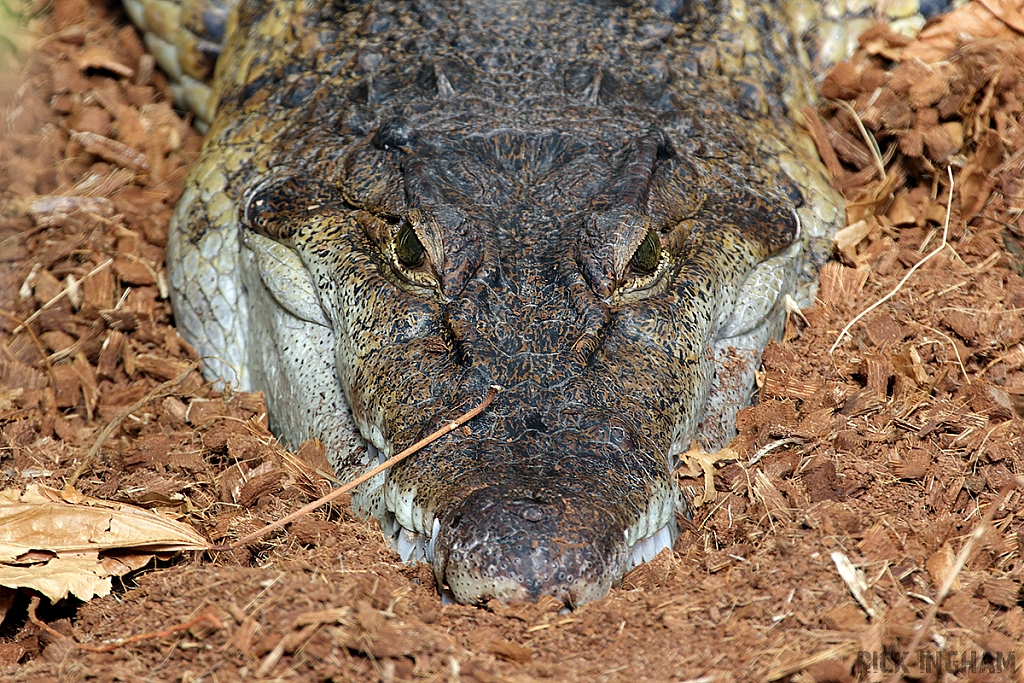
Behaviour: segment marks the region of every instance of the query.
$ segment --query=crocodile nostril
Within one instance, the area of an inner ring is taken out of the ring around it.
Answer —
[[[637,449],[637,444],[629,430],[624,427],[618,425],[614,425],[607,429],[608,440],[612,445],[617,446],[622,452],[631,452]]]
[[[513,501],[513,504],[519,506],[515,511],[520,517],[527,521],[535,523],[558,517],[560,513],[558,509],[553,506],[541,504],[534,501],[523,500],[519,501]]]

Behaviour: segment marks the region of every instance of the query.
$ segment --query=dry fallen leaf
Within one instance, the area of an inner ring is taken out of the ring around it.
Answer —
[[[724,448],[714,453],[706,453],[694,440],[689,450],[680,455],[679,471],[686,476],[697,478],[703,477],[704,483],[704,491],[695,495],[692,503],[694,508],[698,508],[707,502],[715,500],[717,494],[714,485],[714,478],[715,465],[720,462],[726,462],[738,460],[738,454],[732,448]]]
[[[111,586],[110,575],[121,575],[146,563],[151,553],[204,549],[210,546],[193,528],[157,512],[91,497],[70,488],[61,491],[33,484],[25,490],[7,489],[0,491],[0,585],[12,588],[33,588],[53,601],[66,597],[69,593],[83,600],[108,594]],[[127,551],[113,556],[99,556],[105,551]]]

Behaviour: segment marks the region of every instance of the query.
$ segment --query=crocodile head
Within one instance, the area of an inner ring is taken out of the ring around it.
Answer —
[[[736,410],[749,400],[759,353],[781,319],[783,293],[806,289],[839,217],[839,202],[791,117],[808,85],[795,36],[784,31],[745,55],[752,38],[740,17],[697,2],[688,27],[667,23],[658,3],[463,3],[447,8],[431,3],[282,3],[248,0],[240,5],[215,89],[219,108],[175,214],[168,254],[176,320],[207,361],[207,374],[266,392],[272,427],[289,443],[318,436],[342,480],[366,471],[479,403],[492,385],[504,387],[484,414],[365,484],[353,497],[355,507],[377,517],[405,560],[430,560],[440,585],[460,602],[533,599],[549,593],[574,606],[603,595],[628,569],[675,542],[677,516],[687,510],[673,477],[675,460],[695,436],[709,447],[729,439]],[[786,27],[776,3],[756,3],[748,11],[765,14],[750,26]]]

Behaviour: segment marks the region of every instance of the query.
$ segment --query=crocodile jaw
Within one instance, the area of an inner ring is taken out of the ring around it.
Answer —
[[[493,598],[505,602],[536,601],[541,595],[551,595],[573,608],[600,598],[630,569],[654,558],[662,550],[672,547],[677,533],[676,513],[686,511],[677,495],[662,496],[653,501],[648,511],[630,528],[622,530],[614,515],[589,501],[524,499],[521,491],[486,486],[473,492],[440,518],[433,517],[430,534],[414,531],[398,523],[393,510],[388,517],[395,520],[393,543],[404,562],[425,561],[432,564],[439,587],[445,596],[464,604],[479,604]],[[429,514],[405,508],[402,518],[428,521]]]
[[[493,597],[504,602],[520,602],[536,600],[540,595],[549,594],[574,607],[599,599],[630,569],[652,560],[663,550],[672,548],[678,531],[674,517],[652,535],[639,539],[632,547],[624,544],[628,551],[624,562],[620,553],[615,555],[621,562],[608,575],[597,580],[574,575],[561,568],[563,580],[545,581],[534,578],[528,581],[524,576],[500,574],[485,576],[476,565],[465,560],[473,555],[473,550],[488,550],[473,544],[469,553],[461,553],[462,562],[453,561],[450,547],[437,553],[437,542],[441,532],[440,521],[435,519],[430,537],[400,527],[393,537],[393,546],[405,563],[426,562],[432,565],[443,597],[453,602],[476,604]],[[539,552],[531,559],[531,565],[551,568],[547,561],[538,563],[534,558],[540,556]]]

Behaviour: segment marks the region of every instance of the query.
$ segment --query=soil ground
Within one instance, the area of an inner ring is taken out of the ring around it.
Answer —
[[[995,37],[960,44],[968,18],[914,46],[880,28],[862,40],[864,49],[824,80],[828,102],[807,120],[849,205],[850,225],[837,239],[836,257],[824,270],[818,299],[765,354],[759,405],[742,412],[733,452],[699,460],[679,477],[701,503],[671,552],[635,571],[608,598],[565,614],[552,602],[513,607],[441,605],[429,567],[402,565],[373,522],[356,519],[342,505],[319,512],[234,553],[192,553],[159,559],[115,582],[114,594],[83,603],[70,599],[29,612],[31,591],[0,590],[0,679],[19,681],[581,681],[886,680],[893,670],[906,681],[1024,681],[1024,490],[1008,488],[1024,470],[1024,104],[1024,47],[1009,11],[1002,22],[973,4],[974,19]],[[200,380],[193,352],[174,330],[163,263],[168,217],[202,139],[169,105],[166,83],[116,6],[100,0],[61,0],[22,23],[36,40],[0,44],[8,72],[0,85],[0,488],[74,483],[83,493],[175,513],[213,540],[229,540],[283,515],[328,489],[316,443],[288,455],[269,436],[260,395],[219,393]],[[928,611],[951,574],[956,579],[933,619]],[[881,299],[835,346],[841,330]],[[837,569],[846,560],[855,570],[849,584]],[[919,627],[928,630],[919,647],[911,643]],[[701,461],[713,476],[706,492]]]

